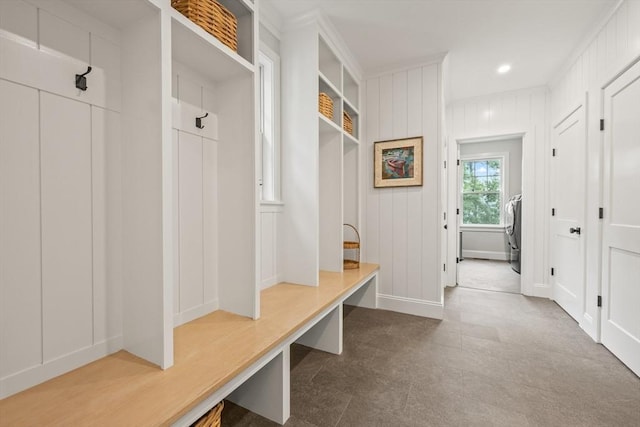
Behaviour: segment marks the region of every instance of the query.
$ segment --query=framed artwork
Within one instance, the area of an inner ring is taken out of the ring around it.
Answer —
[[[422,155],[423,137],[415,137],[411,138],[374,142],[374,188],[414,186],[421,186],[423,173],[422,168]]]

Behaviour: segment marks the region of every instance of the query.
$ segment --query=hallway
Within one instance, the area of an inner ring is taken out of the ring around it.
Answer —
[[[512,294],[458,288],[447,288],[445,295],[445,320],[439,321],[385,311],[345,307],[344,354],[337,356],[294,345],[291,350],[291,417],[286,426],[469,426],[640,426],[640,380],[602,346],[593,342],[562,309],[552,301]],[[269,426],[274,424],[228,402],[222,418],[224,426]]]
[[[521,294],[521,276],[513,270],[510,264],[505,261],[466,258],[458,263],[458,284],[460,287]]]

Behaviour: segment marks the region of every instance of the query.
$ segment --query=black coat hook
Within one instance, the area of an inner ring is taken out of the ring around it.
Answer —
[[[204,127],[204,125],[202,123],[202,119],[208,117],[208,111],[204,116],[200,117],[196,117],[195,122],[196,120],[196,122],[195,126],[199,129],[203,129]]]
[[[86,92],[87,89],[87,84],[86,77],[84,77],[92,71],[92,67],[88,65],[88,68],[86,72],[82,74],[76,74],[75,77],[75,84],[76,88]]]

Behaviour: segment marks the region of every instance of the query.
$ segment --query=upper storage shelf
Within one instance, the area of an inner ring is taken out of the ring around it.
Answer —
[[[319,71],[322,76],[336,88],[342,88],[342,65],[338,58],[335,55],[320,35],[319,37]]]
[[[346,101],[351,105],[354,110],[359,110],[359,87],[356,81],[347,70],[346,68],[343,68],[343,94]]]
[[[247,75],[254,71],[254,39],[253,8],[243,0],[223,0],[219,2],[237,17],[238,52],[234,51],[219,40],[173,8],[169,9],[172,20],[172,59],[182,63],[214,81],[221,81],[242,74]]]

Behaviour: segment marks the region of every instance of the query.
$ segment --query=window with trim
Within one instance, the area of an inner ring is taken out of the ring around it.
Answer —
[[[480,225],[499,226],[503,224],[503,206],[505,202],[506,186],[506,157],[502,156],[466,158],[461,161],[462,175],[461,183],[462,213],[462,225]]]
[[[279,55],[262,45],[258,60],[260,98],[259,102],[259,118],[261,141],[261,152],[262,158],[260,175],[261,197],[261,202],[280,202],[280,169],[279,122],[280,115],[279,110]]]

